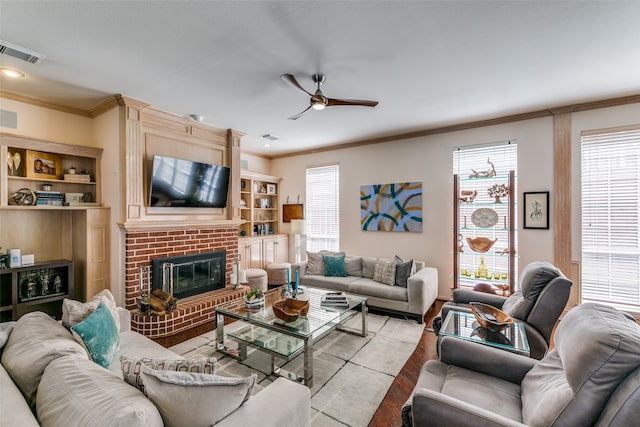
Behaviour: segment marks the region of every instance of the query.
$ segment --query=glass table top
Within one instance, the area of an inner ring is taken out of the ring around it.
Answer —
[[[345,307],[330,307],[322,306],[320,302],[322,297],[327,291],[311,288],[304,288],[304,294],[302,298],[307,298],[310,302],[310,308],[307,315],[292,322],[286,322],[276,317],[273,312],[272,305],[283,298],[281,294],[281,287],[265,292],[265,302],[263,307],[255,308],[246,308],[243,299],[233,301],[217,306],[216,311],[220,314],[227,315],[240,320],[248,321],[254,325],[268,326],[271,330],[284,332],[291,335],[303,338],[310,336],[316,337],[320,335],[358,313],[354,308],[361,306],[366,302],[366,298],[347,294],[349,305]]]
[[[521,321],[514,319],[514,324],[499,332],[492,332],[487,329],[481,327],[472,313],[456,311],[450,310],[440,330],[440,334],[451,336],[470,341],[489,345],[529,356],[530,350],[524,325]]]

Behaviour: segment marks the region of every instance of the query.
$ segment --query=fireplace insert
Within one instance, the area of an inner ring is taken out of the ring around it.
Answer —
[[[226,280],[226,250],[188,255],[152,259],[152,289],[161,289],[172,294],[176,299],[184,298],[202,293],[224,288]]]

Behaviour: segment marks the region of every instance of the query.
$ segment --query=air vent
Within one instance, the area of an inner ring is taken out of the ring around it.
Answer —
[[[40,63],[46,56],[44,55],[19,46],[13,44],[2,40],[0,40],[0,53],[34,64]]]

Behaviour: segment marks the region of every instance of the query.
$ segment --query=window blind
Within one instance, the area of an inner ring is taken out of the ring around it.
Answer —
[[[640,313],[640,128],[635,129],[596,134],[582,135],[581,142],[582,181],[581,187],[582,202],[582,300],[609,304],[621,309]]]
[[[340,225],[339,204],[339,176],[340,169],[338,164],[306,168],[306,175],[307,251],[330,250],[339,250]]]

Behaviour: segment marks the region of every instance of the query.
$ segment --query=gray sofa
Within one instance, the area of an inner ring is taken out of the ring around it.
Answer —
[[[438,272],[436,268],[428,267],[421,261],[413,261],[412,272],[401,283],[387,284],[373,280],[376,261],[392,261],[363,256],[345,256],[345,263],[346,277],[322,275],[323,266],[314,265],[317,254],[307,252],[308,260],[292,265],[293,278],[298,273],[300,285],[345,292],[366,297],[368,306],[402,314],[416,319],[418,323],[423,323],[424,316],[428,309],[434,305],[438,294]],[[329,252],[320,252],[319,254],[337,254]]]
[[[418,426],[598,426],[623,427],[639,425],[640,405],[640,328],[631,316],[608,306],[589,303],[580,305],[570,310],[560,322],[555,333],[555,347],[540,361],[520,356],[499,349],[446,336],[440,342],[440,361],[427,361],[422,368],[414,390],[402,411],[403,427]]]
[[[0,387],[2,394],[0,401],[0,426],[92,426],[163,426],[163,419],[160,413],[168,408],[158,408],[138,389],[124,382],[119,356],[178,359],[182,357],[130,329],[130,315],[128,310],[117,308],[120,319],[120,347],[108,370],[89,360],[85,349],[75,341],[67,329],[44,313],[35,312],[24,315],[18,322],[0,324],[2,335],[2,364],[0,368]],[[219,426],[233,426],[252,425],[259,419],[261,427],[310,426],[310,393],[309,388],[280,377],[214,425]],[[12,331],[21,331],[13,335]]]

